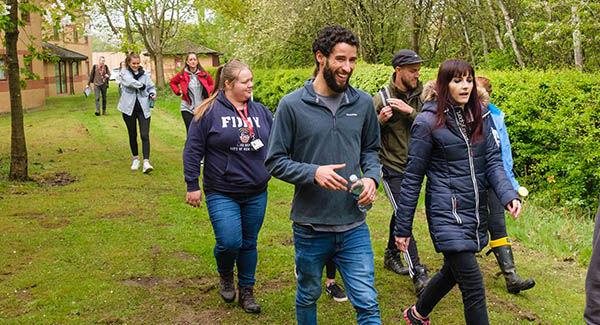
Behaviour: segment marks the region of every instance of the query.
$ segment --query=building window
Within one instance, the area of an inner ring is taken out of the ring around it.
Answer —
[[[72,61],[72,66],[73,76],[78,76],[79,74],[79,63],[78,61],[74,61],[73,63]]]
[[[79,41],[79,33],[76,27],[74,27],[73,30],[73,41],[74,43],[78,43]]]
[[[33,62],[29,62],[24,65],[26,69],[29,73],[29,75],[27,75],[26,79],[30,80],[33,79]]]
[[[59,62],[55,64],[55,68],[56,92],[58,94],[66,93],[67,91],[67,81],[66,66],[66,62],[62,61]]]
[[[3,80],[7,80],[7,76],[6,65],[5,57],[4,56],[0,56],[0,80],[5,81]]]

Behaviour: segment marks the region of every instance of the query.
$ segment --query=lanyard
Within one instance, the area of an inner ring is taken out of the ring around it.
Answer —
[[[252,126],[249,121],[248,118],[247,102],[246,104],[245,102],[243,112],[244,110],[244,114],[242,114],[241,110],[237,109],[237,108],[235,109],[246,124],[248,127],[251,138],[252,137],[254,136],[254,132]]]

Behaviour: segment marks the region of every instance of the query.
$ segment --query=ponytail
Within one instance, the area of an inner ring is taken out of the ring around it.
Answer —
[[[199,106],[194,109],[194,121],[196,121],[202,117],[212,106],[217,97],[220,92],[225,90],[225,82],[233,83],[237,78],[240,72],[244,69],[249,69],[249,67],[244,63],[237,59],[232,59],[227,63],[218,67],[216,71],[215,79],[213,92],[210,97],[204,100]]]

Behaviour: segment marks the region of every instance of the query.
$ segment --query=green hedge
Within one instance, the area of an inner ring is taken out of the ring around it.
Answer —
[[[519,181],[530,189],[534,198],[540,198],[548,207],[559,205],[566,211],[589,214],[595,207],[600,189],[600,74],[581,73],[574,71],[477,71],[491,79],[493,87],[492,101],[507,114],[506,121],[512,143],[515,169]],[[275,110],[282,96],[303,85],[304,81],[312,75],[313,69],[306,68],[290,70],[254,70],[255,88],[254,92],[255,100],[264,104],[271,110]],[[353,73],[351,84],[371,94],[387,83],[393,71],[390,66],[359,64]],[[425,81],[435,78],[436,69],[423,69],[421,79]]]

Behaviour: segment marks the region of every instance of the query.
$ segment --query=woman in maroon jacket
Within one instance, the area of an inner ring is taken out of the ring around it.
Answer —
[[[178,96],[182,95],[182,99],[180,109],[187,131],[192,120],[194,108],[200,105],[204,99],[208,98],[212,91],[214,86],[213,80],[211,76],[200,64],[195,53],[188,53],[185,60],[185,65],[184,69],[173,77],[170,81],[170,85],[174,93]]]

